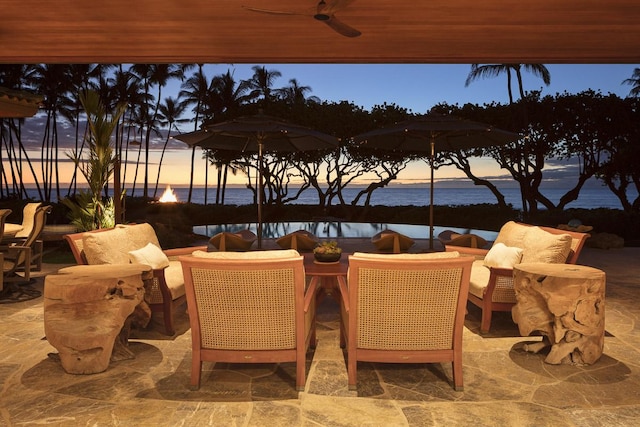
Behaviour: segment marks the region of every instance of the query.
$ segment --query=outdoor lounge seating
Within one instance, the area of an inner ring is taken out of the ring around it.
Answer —
[[[42,242],[40,238],[46,222],[46,215],[52,210],[51,206],[38,206],[34,214],[31,219],[32,223],[29,228],[31,230],[27,236],[15,239],[4,239],[0,251],[4,253],[3,270],[3,277],[5,282],[13,281],[22,282],[29,282],[31,270],[34,263],[39,266],[41,262],[42,252]],[[24,272],[23,276],[16,275],[19,272]]]
[[[568,231],[547,227],[539,227],[510,221],[503,225],[491,249],[469,248],[447,245],[445,251],[452,251],[475,256],[471,277],[469,292],[469,301],[482,309],[481,332],[486,333],[490,330],[492,312],[497,311],[505,311],[510,312],[516,301],[513,283],[513,266],[520,263],[538,262],[553,263],[576,263],[588,234]]]
[[[156,233],[150,224],[143,223],[130,225],[118,225],[114,228],[94,230],[89,232],[69,234],[64,236],[71,248],[77,263],[90,265],[103,264],[125,264],[130,262],[149,265],[153,270],[154,279],[151,289],[147,289],[146,300],[152,311],[163,313],[166,332],[169,336],[175,333],[173,322],[173,311],[185,303],[184,280],[181,265],[176,256],[188,254],[196,250],[206,250],[206,246],[171,249],[162,251]]]
[[[451,230],[445,230],[438,235],[439,240],[444,246],[448,245],[464,247],[479,248],[483,248],[487,245],[487,241],[483,238],[475,234],[467,233],[463,234],[457,233]]]
[[[210,244],[220,251],[248,251],[257,239],[256,234],[249,230],[243,230],[236,232],[222,232],[215,235],[209,240]]]
[[[456,390],[463,390],[462,361],[462,336],[471,267],[473,261],[472,257],[459,257],[457,253],[440,252],[431,254],[372,254],[356,253],[349,257],[348,290],[344,288],[344,282],[341,290],[343,301],[341,333],[341,345],[346,341],[348,379],[349,389],[356,390],[358,361],[397,363],[428,363],[451,362],[453,367],[453,385]]]
[[[374,235],[371,240],[374,245],[379,252],[389,252],[397,254],[402,252],[406,252],[409,248],[415,244],[414,240],[407,236],[392,230],[386,229]]]
[[[296,362],[296,388],[303,391],[305,384],[306,353],[309,346],[315,345],[315,286],[311,284],[305,293],[305,275],[302,256],[295,250],[273,250],[242,253],[205,252],[197,251],[191,256],[180,257],[185,277],[185,284],[192,338],[192,353],[191,386],[195,389],[200,387],[202,361],[238,363]]]
[[[276,239],[276,242],[282,249],[294,249],[300,251],[311,251],[319,244],[319,239],[313,234],[305,230],[298,230]]]

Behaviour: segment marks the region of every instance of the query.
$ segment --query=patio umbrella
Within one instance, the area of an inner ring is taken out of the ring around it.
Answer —
[[[433,206],[434,184],[434,170],[433,165],[436,152],[448,152],[476,148],[481,148],[506,144],[516,140],[519,136],[518,134],[495,128],[487,124],[466,120],[457,117],[434,114],[429,114],[387,127],[374,130],[353,137],[355,143],[365,148],[412,153],[417,154],[428,153],[430,168],[430,199],[429,222],[430,229],[429,244],[430,249],[433,249]]]
[[[262,114],[245,116],[219,123],[207,125],[204,129],[174,137],[192,146],[198,146],[209,149],[236,151],[244,153],[258,153],[258,194],[257,198],[258,240],[258,247],[262,248],[262,196],[263,190],[262,173],[263,153],[268,152],[290,152],[335,149],[338,145],[338,140],[330,135],[301,126],[289,123],[277,118]]]

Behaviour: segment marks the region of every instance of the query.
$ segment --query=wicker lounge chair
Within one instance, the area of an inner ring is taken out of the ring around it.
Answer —
[[[503,311],[510,312],[516,301],[515,293],[513,285],[513,266],[519,263],[529,262],[576,263],[588,234],[561,230],[549,227],[540,227],[509,221],[502,227],[491,249],[480,249],[448,245],[445,251],[453,251],[477,257],[473,265],[469,293],[469,301],[482,309],[481,332],[487,333],[490,329],[492,315],[493,311]]]
[[[358,361],[402,363],[426,363],[451,362],[453,366],[453,385],[456,390],[463,390],[462,365],[462,336],[471,267],[473,261],[472,257],[458,257],[456,253],[416,254],[368,254],[356,253],[349,258],[348,291],[342,282],[343,316],[341,335],[341,344],[346,340],[349,389],[356,389]]]
[[[243,230],[236,232],[221,232],[212,237],[208,242],[220,251],[248,251],[257,239],[257,235],[249,230]]]
[[[276,243],[283,249],[294,249],[300,251],[311,251],[318,245],[319,239],[313,234],[305,230],[298,230],[288,234],[277,239]]]
[[[315,345],[315,287],[313,283],[305,292],[305,276],[302,256],[295,250],[276,250],[241,253],[207,252],[196,251],[192,256],[180,257],[185,277],[185,285],[192,338],[192,357],[191,386],[195,389],[199,388],[203,361],[241,363],[296,362],[296,386],[298,390],[304,390],[306,353],[309,346]]]
[[[374,245],[379,252],[389,252],[397,254],[398,253],[405,252],[416,243],[414,240],[407,236],[392,230],[386,229],[374,235],[371,240]]]

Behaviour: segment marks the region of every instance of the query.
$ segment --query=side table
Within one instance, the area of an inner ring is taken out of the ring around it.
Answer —
[[[569,264],[525,263],[514,266],[514,286],[517,304],[512,309],[513,321],[517,323],[521,335],[528,336],[535,331],[544,335],[543,342],[525,346],[525,350],[536,353],[548,346],[552,346],[545,362],[551,364],[591,364],[596,362],[602,354],[604,345],[605,319],[605,273],[598,269],[586,266]]]
[[[323,297],[328,296],[332,297],[336,302],[340,303],[340,281],[345,282],[348,270],[348,254],[343,253],[339,262],[333,263],[319,263],[315,262],[313,253],[303,253],[304,258],[305,274],[310,277],[312,282],[319,282],[319,288],[320,295],[318,295],[317,304],[321,301]]]

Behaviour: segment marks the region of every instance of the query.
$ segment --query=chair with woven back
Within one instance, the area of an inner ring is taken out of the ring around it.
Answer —
[[[354,253],[349,259],[349,270],[347,284],[341,281],[342,307],[341,344],[346,344],[349,389],[355,390],[357,385],[357,365],[358,361],[392,363],[428,363],[451,362],[453,369],[453,385],[456,390],[463,390],[462,361],[462,337],[470,274],[473,257],[459,257],[454,253],[414,254],[376,254]]]
[[[26,236],[9,240],[5,239],[0,249],[4,253],[3,270],[3,276],[5,281],[23,281],[28,282],[30,279],[30,273],[32,269],[32,264],[41,262],[42,252],[40,238],[46,224],[46,215],[51,212],[52,206],[38,206],[35,211],[33,217],[33,222],[30,228],[30,233]],[[24,276],[17,275],[18,272],[24,272]]]
[[[196,390],[200,386],[202,365],[203,361],[238,363],[269,363],[296,362],[296,376],[295,385],[298,390],[303,390],[305,385],[306,353],[310,346],[315,346],[315,284],[305,290],[305,275],[302,256],[295,250],[268,250],[251,252],[208,252],[196,251],[190,256],[180,256],[185,279],[185,287],[192,339],[192,354],[191,387]]]

